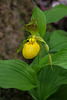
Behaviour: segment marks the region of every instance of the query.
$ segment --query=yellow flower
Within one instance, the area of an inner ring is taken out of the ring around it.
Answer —
[[[29,59],[31,59],[35,57],[38,53],[40,49],[40,47],[38,43],[36,41],[34,37],[32,38],[31,39],[30,37],[29,42],[25,43],[23,48],[22,53],[24,57],[24,58]]]

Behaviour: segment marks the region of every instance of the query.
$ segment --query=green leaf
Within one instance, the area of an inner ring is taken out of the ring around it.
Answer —
[[[36,87],[36,75],[34,71],[29,65],[22,61],[20,60],[15,59],[11,60],[0,60],[0,87],[5,88],[14,88],[22,90],[29,90],[35,87]]]
[[[46,16],[47,24],[50,23],[56,22],[63,18],[63,17],[67,15],[67,6],[61,4],[59,5],[58,5],[52,8],[48,11],[44,11],[44,13]]]
[[[49,46],[49,49],[50,53],[54,53],[66,48],[67,48],[67,32],[60,30],[56,30],[56,31],[51,33],[47,32],[44,37],[44,39]],[[46,54],[44,43],[42,46],[40,59],[42,59],[47,53]]]
[[[57,53],[51,55],[52,59],[52,65],[60,66],[61,67],[65,69],[67,69],[67,49],[63,49],[65,50],[62,50]],[[43,57],[40,61],[41,68],[45,67],[45,66],[49,65],[48,60],[48,56],[44,56],[46,57]]]
[[[64,77],[62,81],[61,78],[62,77],[60,73],[61,73],[65,71],[67,73],[67,70],[64,69],[60,67],[57,66],[53,66],[53,71],[51,70],[50,66],[44,67],[40,72],[38,76],[38,80],[40,81],[38,82],[39,84],[38,84],[38,87],[35,89],[30,90],[30,93],[33,97],[35,100],[46,100],[49,96],[56,92],[61,85],[62,84],[61,82],[63,82],[64,83],[64,80],[66,79],[66,82],[67,82],[67,77]],[[58,78],[59,76],[60,78]],[[60,83],[60,84],[59,84]],[[59,85],[58,84],[59,84]]]
[[[58,91],[52,95],[51,96],[51,97],[47,99],[50,100],[67,100],[67,85],[62,85]]]
[[[33,13],[31,19],[36,19],[37,23],[38,29],[40,36],[42,36],[43,37],[45,33],[46,29],[46,18],[44,12],[42,12],[36,5],[34,9],[33,8]]]
[[[67,33],[66,35],[67,32],[59,30],[58,30],[54,32],[53,32],[52,36],[50,38],[50,52],[56,52],[61,50],[67,48]]]

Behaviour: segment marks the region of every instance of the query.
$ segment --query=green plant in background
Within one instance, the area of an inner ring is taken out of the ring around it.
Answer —
[[[67,15],[67,6],[63,5],[57,5],[57,6],[53,8],[48,11],[43,12],[36,6],[34,7],[32,15],[31,20],[34,19],[36,20],[35,25],[36,27],[32,27],[33,31],[37,26],[38,29],[37,29],[36,33],[40,33],[37,35],[35,35],[35,39],[37,38],[38,41],[36,42],[40,41],[40,42],[46,41],[46,44],[47,42],[50,48],[49,52],[46,52],[47,46],[45,50],[44,48],[44,44],[42,43],[41,53],[39,57],[38,54],[30,65],[29,65],[23,61],[17,59],[7,60],[0,60],[0,87],[5,88],[15,88],[24,91],[29,91],[29,92],[34,99],[35,100],[67,100],[67,33],[64,31],[60,30],[56,30],[56,31],[51,33],[47,32],[46,31],[46,24],[47,24],[58,21],[59,20],[65,16]],[[52,63],[50,61],[51,59],[48,59],[48,57],[47,53],[49,54],[50,53],[51,55],[50,58],[52,57]],[[29,24],[26,27],[29,32],[31,28],[29,29]],[[52,72],[50,65],[52,64],[53,69],[53,71]],[[21,47],[20,47],[17,52],[18,53],[21,49]],[[33,41],[31,37],[31,42]],[[33,33],[31,33],[32,35],[33,37]],[[28,41],[24,41],[24,43],[26,42]],[[33,24],[30,25],[31,27]],[[42,40],[43,38],[43,41]]]

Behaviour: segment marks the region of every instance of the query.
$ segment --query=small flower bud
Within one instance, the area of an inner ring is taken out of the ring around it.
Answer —
[[[49,53],[49,47],[45,42],[45,48],[47,53]]]

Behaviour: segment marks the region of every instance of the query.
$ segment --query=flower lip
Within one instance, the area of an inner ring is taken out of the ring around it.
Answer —
[[[25,43],[23,48],[22,53],[24,57],[24,58],[29,59],[31,59],[35,57],[35,55],[36,57],[39,52],[40,48],[40,47],[38,43],[36,42],[35,38],[31,38],[30,37],[29,42]]]

